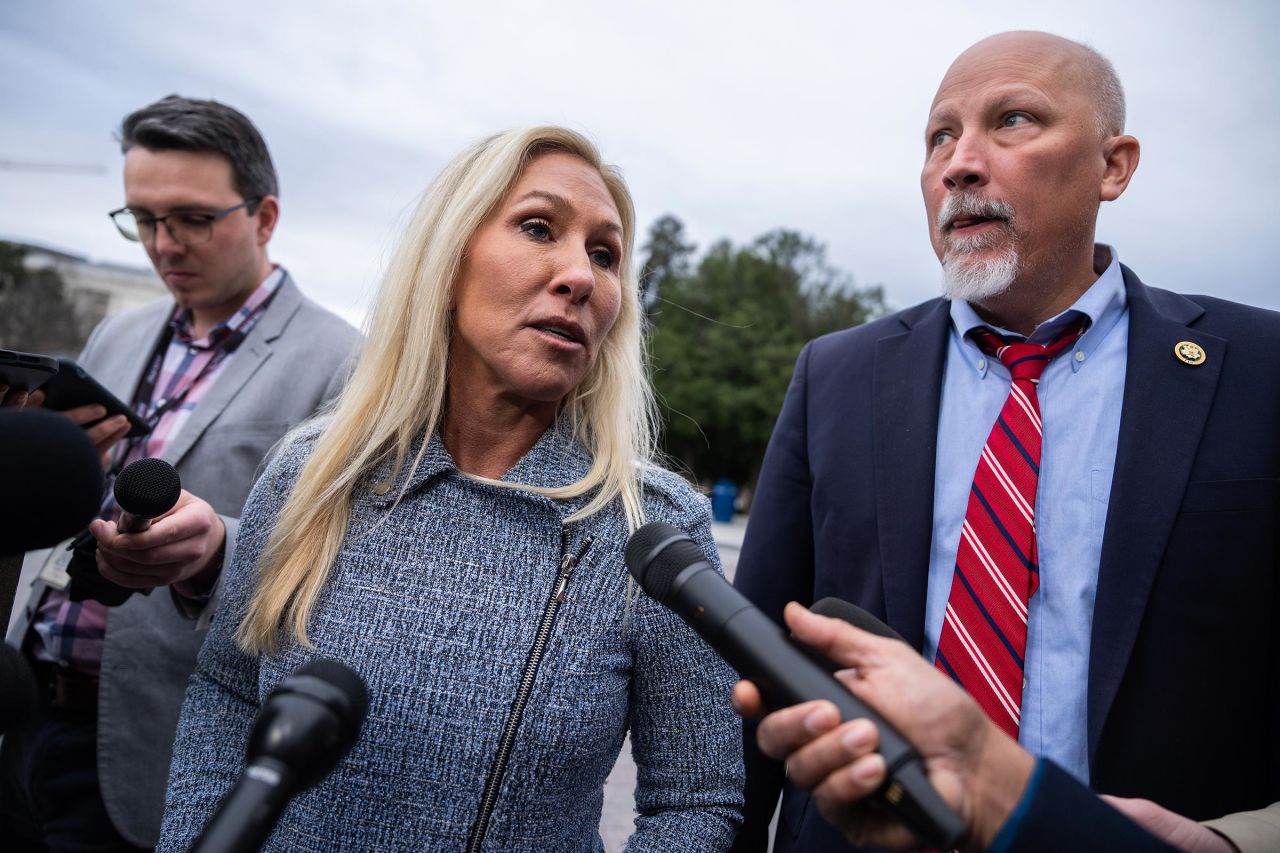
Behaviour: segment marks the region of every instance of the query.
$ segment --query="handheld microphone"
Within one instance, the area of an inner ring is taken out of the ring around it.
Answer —
[[[840,619],[858,628],[874,635],[906,642],[899,633],[864,609],[838,597],[826,597],[816,602],[809,608],[811,612],[822,616]]]
[[[73,535],[91,521],[97,512],[103,495],[103,472],[98,454],[82,428],[63,415],[44,410],[0,411],[0,555],[13,555],[40,548],[50,547]]]
[[[655,522],[642,526],[628,541],[624,558],[629,571],[651,597],[675,611],[692,627],[743,677],[755,682],[771,707],[783,707],[821,698],[834,703],[842,719],[868,718],[879,730],[879,750],[886,762],[887,780],[871,801],[898,819],[931,846],[944,850],[954,849],[966,831],[962,821],[929,783],[919,754],[897,731],[844,687],[824,668],[785,635],[782,629],[729,584],[706,561],[701,549],[684,533],[670,524]]]
[[[169,511],[176,505],[181,493],[180,475],[171,464],[159,458],[145,458],[136,460],[123,468],[116,479],[113,492],[121,511],[116,528],[122,533],[141,533],[149,529],[153,519]],[[96,558],[97,542],[87,530],[69,546],[74,553],[66,570],[71,579],[69,594],[72,601],[95,600],[109,607],[122,606],[136,591],[148,596],[153,588],[136,589],[119,585],[103,577],[98,571]]]
[[[368,691],[360,676],[344,664],[332,659],[315,659],[282,681],[268,696],[255,719],[246,751],[246,768],[222,802],[191,850],[195,853],[246,853],[260,850],[288,803],[295,795],[319,782],[339,763],[357,739],[368,708]]]
[[[123,533],[144,533],[150,526],[153,519],[167,512],[175,506],[181,494],[181,479],[175,468],[163,459],[155,458],[142,458],[131,463],[120,472],[114,486],[114,496],[122,511],[117,523],[118,530]]]

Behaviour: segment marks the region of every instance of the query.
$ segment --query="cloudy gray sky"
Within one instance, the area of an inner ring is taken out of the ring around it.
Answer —
[[[830,259],[864,284],[882,284],[892,305],[902,308],[936,293],[938,272],[928,241],[918,183],[924,117],[937,84],[954,55],[984,35],[1010,29],[1043,29],[1087,41],[1112,58],[1128,90],[1130,131],[1143,142],[1141,167],[1124,198],[1104,207],[1099,232],[1148,283],[1280,309],[1271,251],[1280,241],[1275,207],[1280,183],[1280,5],[1273,2],[1114,2],[775,2],[370,2],[223,0],[202,3],[6,0],[0,10],[0,160],[102,165],[101,174],[58,174],[0,169],[0,235],[45,243],[105,260],[146,264],[141,247],[121,240],[104,214],[121,203],[120,159],[111,133],[125,113],[172,92],[227,101],[252,116],[268,140],[281,175],[283,218],[271,251],[319,301],[359,321],[410,206],[450,155],[481,135],[519,124],[550,121],[587,131],[629,178],[643,228],[664,212],[677,214],[701,247],[724,236],[741,243],[777,226],[802,230],[828,245]]]

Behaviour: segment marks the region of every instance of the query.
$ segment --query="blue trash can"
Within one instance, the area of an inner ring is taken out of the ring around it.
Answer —
[[[713,517],[717,522],[728,523],[732,521],[735,511],[734,506],[737,490],[735,483],[726,479],[719,479],[713,486],[711,493],[711,498]]]

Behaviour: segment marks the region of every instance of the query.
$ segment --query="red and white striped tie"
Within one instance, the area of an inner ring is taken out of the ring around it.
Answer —
[[[1019,732],[1029,601],[1040,586],[1035,523],[1036,496],[1042,444],[1042,428],[1036,386],[1047,364],[1057,354],[1073,346],[1083,332],[1088,318],[1080,317],[1046,345],[1007,340],[986,328],[970,332],[984,353],[998,357],[1013,377],[1009,394],[983,448],[971,488],[935,664],[962,685],[1005,732],[1016,739]]]

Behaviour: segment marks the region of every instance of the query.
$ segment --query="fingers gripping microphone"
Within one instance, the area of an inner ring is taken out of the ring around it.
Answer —
[[[879,730],[879,751],[886,761],[887,780],[872,800],[938,850],[954,849],[965,832],[964,824],[928,782],[920,756],[905,739],[784,634],[783,630],[723,579],[707,562],[699,546],[673,525],[655,521],[640,528],[628,541],[625,553],[626,567],[649,595],[675,611],[709,643],[741,676],[754,682],[772,707],[783,707],[818,699],[833,702],[843,719],[868,718]]]
[[[191,850],[195,853],[243,853],[260,850],[289,801],[297,794],[321,781],[351,749],[359,734],[368,706],[367,688],[359,675],[342,663],[329,659],[317,659],[302,667],[279,684],[266,699],[253,724],[246,752],[246,766]]]
[[[176,505],[181,493],[180,475],[171,464],[159,458],[142,458],[124,467],[116,478],[113,493],[121,511],[116,528],[122,533],[141,533],[149,529],[153,519],[169,511]],[[73,601],[92,599],[110,607],[123,605],[135,591],[150,594],[151,588],[137,589],[121,586],[103,577],[98,571],[96,558],[97,542],[87,531],[71,545],[75,552],[67,569],[72,582],[68,593]]]
[[[114,496],[122,511],[116,527],[123,533],[140,533],[149,529],[152,519],[166,513],[176,505],[181,493],[181,482],[179,474],[171,464],[159,458],[144,458],[132,462],[119,473],[114,486]]]

